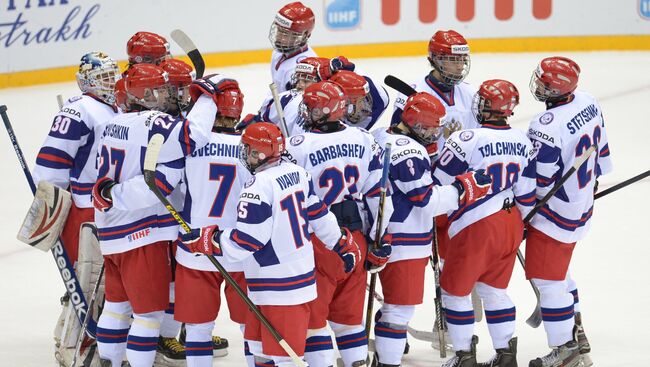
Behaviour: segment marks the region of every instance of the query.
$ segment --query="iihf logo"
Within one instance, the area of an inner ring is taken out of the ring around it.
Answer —
[[[554,117],[553,113],[549,112],[545,112],[539,119],[540,123],[544,125],[547,125],[553,121]]]
[[[297,135],[290,138],[290,144],[293,146],[297,146],[301,144],[304,140],[304,136],[302,135]]]
[[[324,0],[325,16],[325,22],[328,27],[334,29],[349,29],[354,28],[360,24],[361,4],[360,0]]]
[[[401,138],[396,140],[396,145],[401,146],[403,146],[409,143],[410,142],[409,139],[403,138]]]
[[[467,130],[466,131],[462,131],[459,136],[462,141],[469,141],[474,135],[475,134],[471,131]]]
[[[650,0],[639,0],[639,5],[638,10],[641,17],[650,20]]]

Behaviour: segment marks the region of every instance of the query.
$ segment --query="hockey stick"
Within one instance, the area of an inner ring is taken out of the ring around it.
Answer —
[[[553,187],[534,207],[523,220],[524,224],[528,224],[534,216],[563,185],[589,158],[593,152],[598,148],[595,144],[587,149],[579,158],[575,160],[572,166],[560,179]],[[541,324],[542,320],[540,298],[539,290],[533,282],[532,279],[528,279],[534,291],[536,298],[536,305],[534,310],[530,317],[525,321],[530,327],[537,328]],[[525,270],[525,259],[520,249],[517,252],[517,257],[521,265]]]
[[[145,155],[144,164],[144,179],[148,187],[156,196],[179,224],[186,233],[190,233],[191,229],[187,223],[160,190],[157,186],[155,180],[156,165],[158,156],[165,138],[160,134],[155,134],[149,141]],[[246,304],[256,317],[272,335],[274,339],[278,342],[285,352],[291,357],[294,364],[299,367],[305,367],[304,363],[287,342],[283,338],[241,288],[214,256],[210,255],[205,255],[218,270],[228,284],[235,290],[238,295]]]
[[[435,295],[434,302],[436,317],[435,322],[438,326],[439,353],[441,358],[446,358],[446,348],[445,331],[447,331],[447,325],[443,307],[442,306],[442,291],[440,283],[440,272],[439,247],[436,230],[436,222],[434,216],[433,221],[433,228],[432,232],[433,236],[433,249],[431,259],[434,272],[435,286]]]
[[[598,199],[609,194],[625,187],[631,184],[641,180],[649,176],[650,176],[650,169],[640,174],[629,179],[619,183],[601,192],[595,193],[594,199]]]
[[[201,54],[194,43],[189,37],[186,33],[179,29],[176,29],[171,32],[171,37],[183,50],[186,53],[193,65],[195,70],[197,79],[203,77],[205,69],[205,63],[203,58]]]
[[[287,124],[285,118],[279,95],[276,84],[274,82],[269,85],[272,94],[275,108],[278,115],[280,119],[280,128],[285,138],[289,138],[289,133]]]
[[[51,250],[51,251],[67,292],[72,303],[78,320],[82,324],[88,312],[88,307],[78,279],[60,238]],[[18,142],[7,114],[7,105],[0,105],[0,114],[22,169],[33,194],[37,191],[31,174],[29,170],[24,156]],[[96,330],[96,324],[94,320],[89,322],[87,329],[88,336],[94,339]]]
[[[86,329],[88,325],[88,320],[92,318],[92,314],[90,310],[85,318],[80,331],[79,336],[76,342],[75,346],[75,350],[71,367],[76,367],[77,358],[80,353],[81,346],[84,334]],[[91,311],[94,305],[103,275],[104,275],[104,263],[102,263],[98,277],[98,278],[94,286],[90,301],[88,306]]]
[[[373,249],[377,249],[381,240],[382,234],[382,226],[384,214],[384,206],[386,195],[388,179],[388,174],[390,163],[391,143],[386,143],[383,153],[384,155],[383,160],[382,175],[380,181],[380,192],[378,210],[375,222],[376,227],[375,236],[373,243]],[[374,297],[373,296],[375,292],[377,276],[377,273],[373,273],[370,278],[369,293],[367,303],[365,326],[366,337],[369,338],[372,319]],[[364,266],[364,264],[360,264],[360,266]]]
[[[64,102],[63,97],[61,94],[59,94],[55,97],[57,98],[57,102],[60,110],[61,108],[62,110]]]

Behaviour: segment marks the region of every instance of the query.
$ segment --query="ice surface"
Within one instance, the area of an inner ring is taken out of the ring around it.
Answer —
[[[650,314],[649,269],[650,241],[648,237],[650,180],[646,180],[597,201],[591,233],[579,243],[574,254],[572,273],[579,286],[584,325],[592,346],[592,358],[597,366],[649,366],[645,349],[650,338]],[[6,134],[0,135],[0,195],[2,206],[0,231],[0,366],[54,366],[52,331],[60,310],[59,299],[65,291],[51,255],[28,247],[14,238],[31,201],[31,194]],[[596,53],[564,53],[576,60],[582,68],[580,88],[598,97],[604,112],[615,171],[600,179],[601,190],[650,168],[647,151],[650,126],[647,109],[650,103],[650,52],[600,52]],[[15,131],[29,165],[33,167],[36,154],[46,135],[57,108],[56,93],[69,97],[79,92],[74,82],[41,86],[0,90],[0,104],[6,104]],[[467,81],[477,85],[484,79],[500,78],[512,81],[520,89],[521,101],[512,122],[515,127],[525,129],[531,117],[544,107],[533,99],[528,90],[530,74],[540,59],[552,54],[480,54],[472,56],[472,69]],[[529,359],[548,353],[543,328],[532,329],[524,322],[533,309],[535,298],[520,268],[516,265],[509,291],[518,309],[516,334],[519,338],[519,363],[527,366]],[[426,58],[354,59],[361,71],[380,80],[388,73],[409,82],[425,76],[428,70]],[[267,93],[270,80],[268,64],[259,64],[208,71],[224,73],[238,79],[245,94],[245,112],[255,112]],[[214,366],[244,366],[239,328],[229,320],[226,307],[222,307],[214,333],[230,340],[229,356],[214,360]],[[410,338],[411,352],[404,359],[403,366],[435,366],[441,363],[436,352],[426,343]],[[418,329],[430,329],[433,322],[433,274],[428,270],[424,304],[418,307],[411,325]],[[489,358],[493,352],[486,325],[483,321],[475,327],[480,339],[478,347],[480,361]],[[380,122],[383,127],[389,121],[393,102]]]

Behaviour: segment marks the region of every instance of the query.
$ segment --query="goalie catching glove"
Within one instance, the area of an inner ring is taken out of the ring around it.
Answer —
[[[459,191],[459,207],[470,205],[486,196],[491,186],[492,181],[490,176],[486,174],[484,170],[480,169],[481,170],[467,172],[461,175],[456,176],[456,180],[452,184]]]
[[[344,264],[344,269],[345,273],[349,273],[353,271],[356,265],[361,258],[361,252],[358,245],[355,241],[350,231],[346,227],[341,227],[341,236],[338,242],[332,250],[337,253],[342,260]]]
[[[197,229],[193,229],[188,233],[183,234],[180,239],[189,250],[191,252],[197,255],[205,254],[206,255],[221,256],[222,252],[219,240],[219,236],[222,232],[217,225],[211,225],[213,226],[204,227]]]

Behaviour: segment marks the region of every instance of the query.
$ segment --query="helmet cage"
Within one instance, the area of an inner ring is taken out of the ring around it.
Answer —
[[[347,108],[346,117],[348,121],[354,124],[358,123],[372,114],[373,99],[370,93],[368,93],[362,97],[353,98],[348,98],[347,103]]]
[[[405,124],[409,129],[412,137],[420,143],[425,146],[429,145],[438,141],[438,140],[442,135],[444,131],[444,127],[446,123],[443,116],[440,121],[440,125],[427,127],[423,123],[417,122],[411,125]]]
[[[299,62],[296,66],[295,71],[291,77],[291,84],[294,89],[302,90],[306,89],[310,85],[322,81],[322,77],[320,73],[319,67],[310,64]]]
[[[438,71],[444,84],[451,85],[456,85],[463,81],[467,76],[470,70],[471,64],[471,58],[469,54],[430,54],[430,61],[433,68]]]
[[[168,84],[155,87],[143,88],[143,96],[139,97],[129,92],[127,88],[127,94],[130,98],[130,103],[139,105],[149,110],[154,110],[162,112],[170,111],[174,107],[175,101],[173,88]]]
[[[561,94],[560,90],[555,88],[551,88],[548,83],[544,83],[542,77],[544,73],[540,66],[532,73],[530,81],[529,88],[534,97],[537,101],[544,102],[550,99],[558,99],[570,93]],[[562,75],[558,75],[559,79],[564,77]]]
[[[275,20],[271,26],[269,32],[269,40],[275,50],[284,54],[289,54],[299,50],[301,48],[307,44],[310,34],[308,30],[297,32],[279,25]]]

